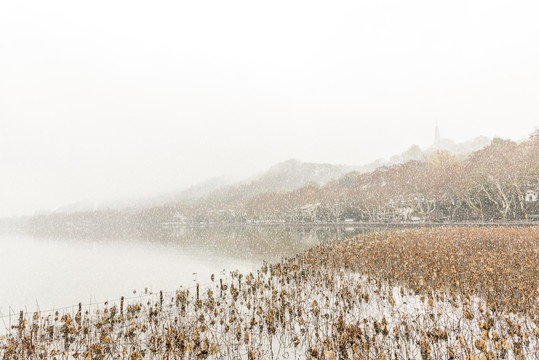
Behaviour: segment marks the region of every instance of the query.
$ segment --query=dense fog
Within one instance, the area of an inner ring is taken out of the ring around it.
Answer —
[[[328,3],[307,1],[256,3],[246,1],[177,3],[169,0],[156,4],[134,1],[75,3],[69,1],[0,3],[0,193],[0,216],[25,215],[54,210],[74,203],[115,201],[173,193],[218,176],[233,181],[248,179],[289,158],[308,162],[360,166],[403,153],[414,144],[425,150],[433,143],[435,123],[439,124],[442,137],[461,143],[482,136],[523,140],[538,125],[539,48],[535,44],[539,31],[536,1],[457,1],[442,4],[416,0],[409,2],[386,1],[370,3],[347,1]]]

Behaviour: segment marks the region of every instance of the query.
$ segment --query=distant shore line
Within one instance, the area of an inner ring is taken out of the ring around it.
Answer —
[[[216,227],[273,227],[320,228],[335,228],[339,227],[348,228],[385,228],[389,229],[408,228],[460,227],[502,227],[506,226],[527,227],[539,226],[539,220],[527,219],[529,220],[501,221],[483,221],[479,222],[473,221],[447,222],[364,222],[357,221],[351,222],[247,222],[215,222],[193,223],[180,223],[172,222],[153,224],[151,228],[156,229],[193,228]],[[36,230],[35,226],[30,226],[24,223],[0,225],[0,230]],[[94,229],[101,226],[97,224],[86,224],[82,226],[79,224],[63,224],[63,229],[79,230],[86,229]],[[119,226],[126,229],[131,228],[131,224],[124,224]],[[108,228],[111,226],[105,225],[104,228]]]
[[[529,220],[521,220],[517,221],[501,222],[496,221],[490,222],[404,222],[268,222],[246,223],[204,223],[200,224],[194,223],[187,223],[183,224],[177,223],[160,224],[172,227],[192,227],[215,226],[248,226],[275,227],[279,226],[286,227],[288,226],[293,227],[378,227],[397,228],[401,227],[408,228],[438,227],[469,226],[539,226],[539,221]]]

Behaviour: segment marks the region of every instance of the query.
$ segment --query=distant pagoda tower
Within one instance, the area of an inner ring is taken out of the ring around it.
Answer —
[[[435,127],[435,131],[434,144],[438,144],[440,140],[440,133],[437,121],[436,120]]]

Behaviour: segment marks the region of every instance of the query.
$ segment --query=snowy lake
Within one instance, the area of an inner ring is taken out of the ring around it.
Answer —
[[[80,302],[95,304],[125,296],[136,296],[145,292],[172,291],[182,286],[187,287],[210,282],[211,273],[217,278],[234,270],[242,272],[255,272],[265,261],[274,262],[325,242],[368,231],[366,229],[333,227],[323,228],[250,226],[239,228],[206,227],[196,228],[180,227],[149,235],[125,235],[113,237],[87,235],[81,236],[61,234],[41,236],[18,233],[0,233],[0,317],[21,310],[33,312],[39,309],[43,311],[76,305]]]

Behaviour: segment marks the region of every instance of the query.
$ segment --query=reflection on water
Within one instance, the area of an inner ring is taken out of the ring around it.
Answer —
[[[179,287],[208,282],[212,273],[218,275],[235,269],[245,272],[255,271],[265,261],[274,262],[316,245],[371,230],[360,228],[327,227],[323,228],[293,227],[270,227],[249,226],[245,227],[178,227],[157,233],[140,235],[130,234],[112,238],[88,234],[51,234],[47,236],[22,234],[0,234],[0,316],[7,314],[9,308],[33,311],[38,307],[43,310],[72,305],[82,302],[99,302],[143,291],[146,287],[150,291],[173,290]]]
[[[160,242],[200,251],[204,254],[219,254],[242,261],[249,259],[260,264],[264,261],[275,262],[284,257],[292,256],[311,247],[335,240],[372,230],[371,229],[348,227],[300,227],[294,226],[290,227],[280,226],[245,226],[243,227],[198,227],[194,228],[182,227],[172,228],[169,232],[156,237]]]

